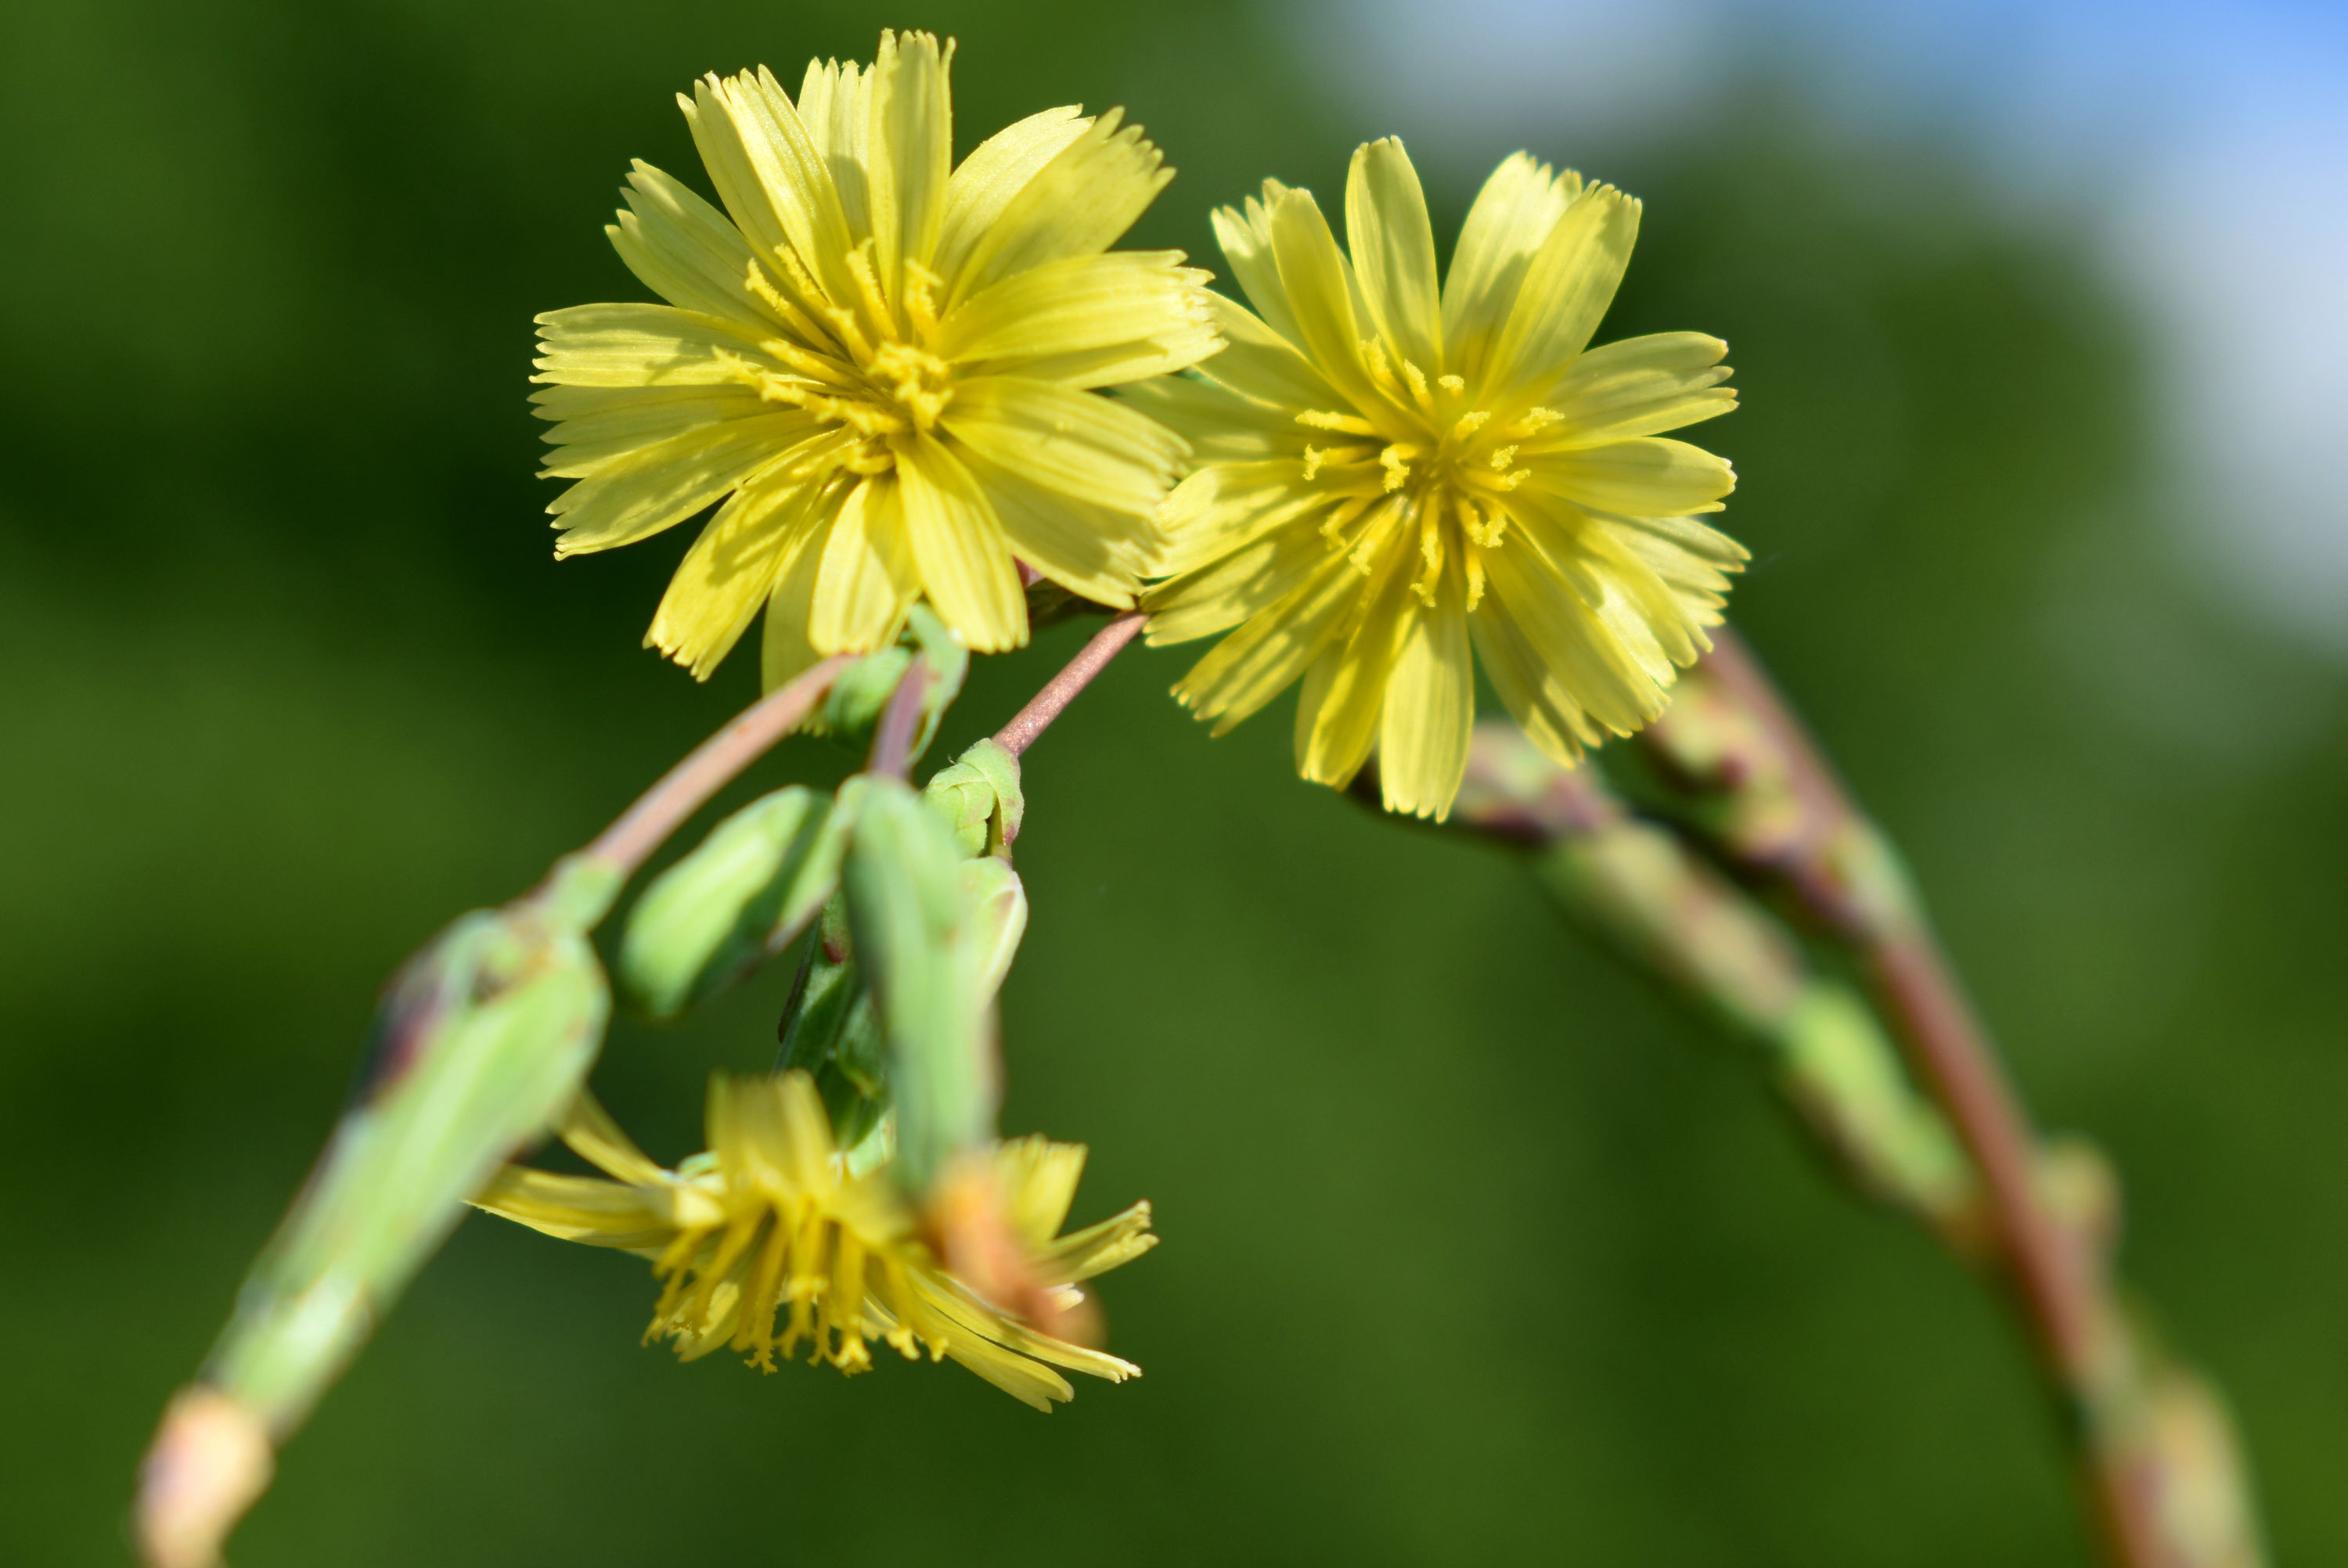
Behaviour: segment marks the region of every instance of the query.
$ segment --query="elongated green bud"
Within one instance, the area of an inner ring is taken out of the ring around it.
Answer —
[[[998,1091],[983,980],[1001,945],[999,930],[981,938],[972,890],[963,882],[964,854],[951,827],[909,787],[893,779],[867,778],[846,864],[842,886],[855,954],[872,991],[887,1046],[901,1177],[910,1192],[924,1193],[956,1152],[975,1147],[991,1136]]]
[[[210,1568],[227,1532],[269,1482],[274,1449],[299,1425],[498,1166],[541,1135],[574,1096],[601,1044],[609,1009],[609,988],[586,933],[608,908],[623,877],[613,865],[576,856],[560,863],[540,891],[504,908],[464,915],[395,976],[379,1009],[366,1072],[301,1194],[247,1278],[234,1313],[194,1385],[175,1398],[143,1468],[135,1523],[142,1553],[156,1568]]]
[[[780,953],[801,933],[835,889],[846,845],[846,818],[833,802],[796,784],[762,797],[718,824],[697,847],[654,879],[631,911],[618,961],[619,979],[630,1001],[654,1019],[667,1020]]]
[[[379,1011],[368,1075],[293,1209],[250,1276],[232,1319],[206,1366],[202,1380],[258,1414],[279,1438],[296,1426],[416,1271],[465,1213],[464,1203],[518,1147],[537,1139],[574,1094],[601,1044],[608,1012],[608,986],[584,930],[608,902],[617,879],[595,862],[574,861],[556,876],[548,896],[462,917],[396,976]]]

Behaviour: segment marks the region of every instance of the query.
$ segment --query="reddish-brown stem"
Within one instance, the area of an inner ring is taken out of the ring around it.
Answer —
[[[585,849],[584,854],[631,875],[685,820],[802,721],[854,657],[844,653],[829,658],[748,707],[666,773]]]
[[[1121,613],[1097,632],[1058,674],[1050,681],[994,737],[995,743],[1014,756],[1020,755],[1069,705],[1110,661],[1132,641],[1147,620],[1146,613],[1138,610]]]
[[[2040,1354],[2071,1399],[2084,1405],[2097,1378],[2099,1296],[2091,1260],[2075,1237],[2048,1214],[2036,1181],[2035,1137],[1986,1030],[1920,909],[1888,910],[1841,873],[1835,848],[1872,831],[1767,673],[1733,630],[1723,628],[1702,666],[1766,732],[1800,808],[1798,828],[1768,858],[1810,914],[1852,947],[1864,963],[1912,1069],[1944,1112],[1981,1174],[2000,1252]],[[2164,1560],[2144,1490],[2132,1475],[2090,1461],[2088,1477],[2116,1560],[2131,1568],[2147,1568]]]
[[[1858,947],[1921,1076],[1942,1104],[1983,1177],[2018,1285],[2046,1354],[2065,1373],[2084,1370],[2092,1338],[2093,1289],[2079,1251],[2045,1214],[2032,1172],[2034,1139],[1988,1035],[1921,916],[1886,922],[1853,907],[1848,889],[1834,874],[1825,850],[1859,815],[1807,731],[1736,633],[1724,627],[1704,665],[1767,731],[1802,804],[1800,836],[1779,863],[1813,914]]]
[[[893,690],[875,732],[867,764],[868,773],[902,780],[911,768],[913,738],[921,723],[922,702],[933,677],[926,658],[916,656]]]

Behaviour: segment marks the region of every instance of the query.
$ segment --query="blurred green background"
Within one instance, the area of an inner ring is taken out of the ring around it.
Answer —
[[[382,976],[453,912],[516,893],[755,690],[754,656],[700,688],[635,644],[688,534],[555,567],[524,393],[535,311],[642,293],[599,235],[631,155],[700,180],[672,93],[704,69],[869,53],[883,22],[954,32],[961,142],[1049,103],[1128,104],[1182,172],[1133,238],[1213,260],[1204,214],[1273,173],[1334,198],[1353,144],[1392,128],[1296,74],[1299,30],[1241,5],[831,5],[83,0],[0,10],[0,129],[14,155],[0,272],[0,1168],[13,1198],[1,1286],[0,1558],[118,1563],[132,1470],[164,1398],[193,1370],[338,1106]],[[723,1356],[688,1368],[636,1343],[654,1293],[641,1265],[469,1221],[292,1449],[233,1551],[239,1563],[2074,1563],[2085,1557],[2051,1421],[2000,1307],[1917,1235],[1845,1199],[1703,1028],[1570,934],[1505,856],[1391,826],[1291,777],[1280,710],[1214,744],[1163,696],[1185,653],[1128,655],[1031,755],[1022,856],[1035,918],[1006,997],[1007,1124],[1094,1145],[1079,1221],[1148,1195],[1168,1245],[1107,1283],[1114,1346],[1149,1373],[1042,1419],[953,1367],[752,1374]],[[2016,220],[1946,143],[1855,137],[1807,113],[1799,73],[1776,72],[1596,172],[1647,198],[1646,238],[1605,335],[1694,326],[1728,337],[1747,407],[1704,434],[1744,475],[1727,522],[1756,552],[1738,616],[1908,851],[2042,1118],[2103,1142],[2129,1184],[2128,1271],[2239,1407],[2281,1558],[2348,1562],[2348,1256],[2340,1020],[2348,999],[2348,681],[2204,595],[2151,522],[2169,498],[2138,327],[2060,222]],[[765,1064],[785,974],[773,974],[683,1030],[616,1028],[595,1081],[656,1153],[690,1151],[707,1070]],[[946,743],[991,730],[1083,635],[1066,627],[977,671]],[[739,789],[841,773],[844,758],[797,742]],[[1430,192],[1447,235],[1473,190]]]

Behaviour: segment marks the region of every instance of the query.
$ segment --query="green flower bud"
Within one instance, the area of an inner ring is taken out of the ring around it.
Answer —
[[[953,828],[965,854],[1007,856],[1009,842],[1016,838],[1025,814],[1018,759],[991,739],[983,739],[965,751],[955,763],[933,775],[924,790],[924,798]]]
[[[295,1427],[498,1166],[541,1136],[575,1094],[601,1044],[608,1012],[608,987],[585,931],[607,907],[618,879],[609,867],[577,858],[564,864],[539,896],[462,917],[396,975],[379,1010],[372,1058],[361,1088],[294,1207],[247,1280],[236,1313],[209,1360],[202,1379],[256,1414],[279,1439]]]
[[[654,1019],[668,1020],[784,950],[835,890],[846,842],[845,814],[809,789],[795,785],[762,797],[718,824],[697,847],[654,879],[632,909],[618,963],[619,977],[631,1001]]]
[[[941,717],[959,693],[966,675],[969,656],[966,650],[926,605],[914,605],[898,641],[864,657],[834,682],[823,705],[808,726],[860,754],[869,745],[890,699],[918,655],[928,662],[931,679],[923,695],[922,717],[909,754],[917,760],[932,738]]]

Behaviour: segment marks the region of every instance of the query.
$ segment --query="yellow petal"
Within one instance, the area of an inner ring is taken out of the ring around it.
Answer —
[[[942,442],[917,436],[896,446],[897,467],[905,528],[929,602],[973,651],[993,652],[1025,644],[1028,631],[1024,592],[1006,541],[986,497],[966,468]]]
[[[1361,346],[1361,327],[1353,302],[1356,288],[1348,264],[1309,191],[1288,190],[1270,213],[1274,254],[1303,344],[1315,366],[1355,409],[1378,407],[1385,400],[1369,377]]]
[[[1112,109],[1098,118],[1016,193],[977,241],[953,284],[953,302],[1022,271],[1066,257],[1100,252],[1122,236],[1172,177],[1157,148],[1142,138],[1138,126],[1119,129],[1121,112]]]
[[[1639,561],[1670,589],[1694,626],[1718,625],[1733,572],[1740,571],[1746,554],[1735,542],[1688,518],[1650,519],[1612,519],[1612,545]],[[1694,529],[1710,538],[1699,540],[1678,537],[1677,528]]]
[[[595,1245],[634,1249],[664,1243],[675,1234],[633,1186],[598,1178],[552,1173],[518,1166],[506,1166],[473,1201],[473,1205],[558,1238]]]
[[[1300,584],[1224,638],[1173,689],[1177,698],[1204,719],[1214,721],[1214,734],[1221,735],[1267,703],[1302,673],[1343,628],[1347,611],[1361,606],[1366,583],[1347,553],[1331,552]],[[1389,505],[1372,520],[1373,552],[1392,530],[1397,507]]]
[[[1443,369],[1442,324],[1434,241],[1421,185],[1399,139],[1388,138],[1359,147],[1351,163],[1346,196],[1347,246],[1370,315],[1392,351],[1432,378]]]
[[[1117,251],[1062,259],[1017,273],[965,300],[947,316],[932,349],[967,374],[1011,374],[1086,388],[1108,385],[1179,370],[1209,355],[1221,344],[1202,285],[1209,273],[1182,266],[1180,251]]]
[[[893,36],[884,30],[871,73],[870,159],[873,235],[880,274],[892,291],[901,273],[900,258],[928,265],[936,244],[952,165],[952,123],[948,77],[953,45],[941,48],[934,36],[922,31]]]
[[[768,602],[762,638],[761,679],[763,691],[772,692],[818,663],[825,655],[816,649],[808,636],[832,518],[820,518],[812,525],[807,545],[792,553],[778,578]]]
[[[545,313],[537,317],[541,351],[533,381],[551,384],[605,387],[741,385],[740,373],[726,356],[773,370],[780,367],[759,350],[754,330],[740,322],[648,303],[600,303]]]
[[[1661,712],[1664,704],[1663,688],[1653,666],[1641,660],[1619,633],[1622,605],[1609,606],[1602,596],[1607,584],[1599,581],[1600,603],[1590,604],[1552,562],[1529,547],[1529,518],[1519,518],[1501,548],[1483,552],[1488,586],[1484,606],[1494,615],[1506,614],[1534,651],[1541,666],[1553,672],[1563,689],[1597,723],[1616,733],[1632,733]],[[1665,679],[1671,674],[1667,661],[1662,667]]]
[[[556,448],[549,453],[541,473],[548,477],[583,477],[619,457],[686,432],[727,421],[777,412],[749,390],[738,387],[553,387],[543,388],[530,397],[539,417],[558,421],[543,438]]]
[[[838,185],[791,101],[768,70],[724,78],[712,75],[696,83],[693,100],[681,99],[695,144],[724,206],[754,247],[769,259],[791,249],[836,300],[854,297],[845,262],[852,242]]]
[[[1598,185],[1584,191],[1565,212],[1532,260],[1484,372],[1485,384],[1497,395],[1537,401],[1563,374],[1588,343],[1614,297],[1634,246],[1641,210],[1639,203],[1611,186]]]
[[[1276,180],[1266,179],[1261,199],[1249,197],[1241,208],[1220,208],[1211,214],[1211,226],[1233,276],[1263,323],[1290,343],[1300,347],[1303,344],[1274,255],[1271,214],[1290,189]]]
[[[1295,526],[1273,527],[1217,559],[1154,588],[1144,601],[1152,613],[1147,635],[1152,646],[1164,646],[1213,634],[1241,623],[1293,589],[1333,553],[1307,518]],[[1300,513],[1313,503],[1309,498],[1293,508]]]
[[[548,508],[565,527],[555,546],[558,558],[617,548],[647,538],[702,510],[792,446],[807,430],[809,421],[796,412],[730,421],[690,431],[607,463],[564,492]]]
[[[807,630],[810,644],[821,652],[866,651],[880,645],[894,630],[921,586],[902,512],[900,483],[886,475],[856,485],[842,501],[824,544],[819,582]]]
[[[1306,673],[1299,699],[1294,738],[1300,776],[1344,789],[1359,771],[1379,734],[1380,720],[1395,660],[1413,620],[1410,579],[1417,559],[1408,541],[1415,529],[1405,527],[1377,552],[1373,578],[1362,586],[1366,600],[1351,633],[1324,649]]]
[[[1005,1216],[1014,1230],[1033,1248],[1042,1248],[1051,1242],[1065,1222],[1082,1176],[1087,1152],[1083,1145],[1053,1143],[1038,1135],[1004,1141],[994,1152],[995,1175],[1005,1200]]]
[[[1305,428],[1294,423],[1298,410],[1335,410],[1344,400],[1330,382],[1292,342],[1234,302],[1210,294],[1216,325],[1227,346],[1200,368],[1202,375],[1237,395],[1263,405],[1282,425],[1303,434]]]
[[[1153,571],[1160,539],[1149,516],[1102,507],[1035,483],[1025,471],[994,462],[968,446],[956,445],[955,454],[984,493],[1013,553],[1047,578],[1086,599],[1119,608],[1130,606],[1144,577]]]
[[[639,1184],[660,1181],[665,1173],[632,1140],[588,1090],[582,1088],[555,1129],[565,1143],[575,1153],[620,1181]]]
[[[641,281],[673,304],[690,311],[752,323],[762,333],[779,333],[783,324],[746,285],[754,254],[737,229],[716,209],[667,174],[640,159],[633,162],[625,196],[628,207],[606,231],[622,260]]]
[[[1447,565],[1437,581],[1435,604],[1408,603],[1407,625],[1387,680],[1378,747],[1380,784],[1386,810],[1445,820],[1464,776],[1474,719],[1474,670],[1467,623],[1464,579],[1456,565]]]
[[[1677,428],[1732,411],[1737,402],[1735,390],[1720,384],[1730,377],[1730,368],[1719,364],[1728,346],[1722,340],[1698,333],[1670,333],[1633,338],[1599,347],[1581,354],[1549,397],[1548,404],[1560,416],[1557,437],[1541,441],[1529,450],[1544,450],[1591,446]]]
[[[675,574],[644,641],[689,670],[696,680],[705,680],[738,640],[767,599],[788,551],[803,544],[809,530],[806,508],[813,485],[790,476],[788,462],[774,465],[759,478],[736,491],[708,522]]]
[[[1189,447],[1175,434],[1115,400],[1049,383],[1009,376],[986,376],[962,381],[940,421],[944,430],[989,458],[1020,472],[1035,483],[1107,507],[1148,517],[1169,490]]]
[[[1720,499],[1735,488],[1735,476],[1727,460],[1684,442],[1661,437],[1640,437],[1529,459],[1529,488],[1604,511],[1640,517],[1664,517],[1720,509]]]
[[[1189,573],[1307,510],[1335,504],[1324,489],[1303,483],[1300,465],[1285,458],[1251,462],[1217,464],[1187,478],[1159,509],[1159,520],[1168,538],[1159,569],[1169,578]]]
[[[1557,174],[1522,151],[1505,159],[1482,188],[1461,229],[1443,292],[1442,323],[1452,370],[1475,381],[1511,309],[1529,264],[1581,189],[1581,177],[1571,171]]]
[[[1662,689],[1675,679],[1675,666],[1691,663],[1697,653],[1689,610],[1641,559],[1620,545],[1618,520],[1538,496],[1519,493],[1514,513],[1524,545],[1568,584],[1588,611],[1596,618],[1608,638]]]
[[[1003,129],[981,143],[953,172],[948,183],[940,233],[931,264],[953,294],[973,246],[1023,188],[1094,122],[1073,105],[1042,111]]]
[[[1468,620],[1475,650],[1500,700],[1517,723],[1540,749],[1564,766],[1577,766],[1585,750],[1604,741],[1606,733],[1594,723],[1527,639],[1504,603],[1488,589],[1483,600]]]
[[[1203,465],[1222,462],[1251,462],[1279,457],[1294,466],[1301,463],[1303,447],[1311,443],[1313,433],[1294,424],[1292,416],[1235,395],[1199,376],[1161,375],[1118,387],[1117,396],[1180,436],[1189,445],[1194,461]]]

